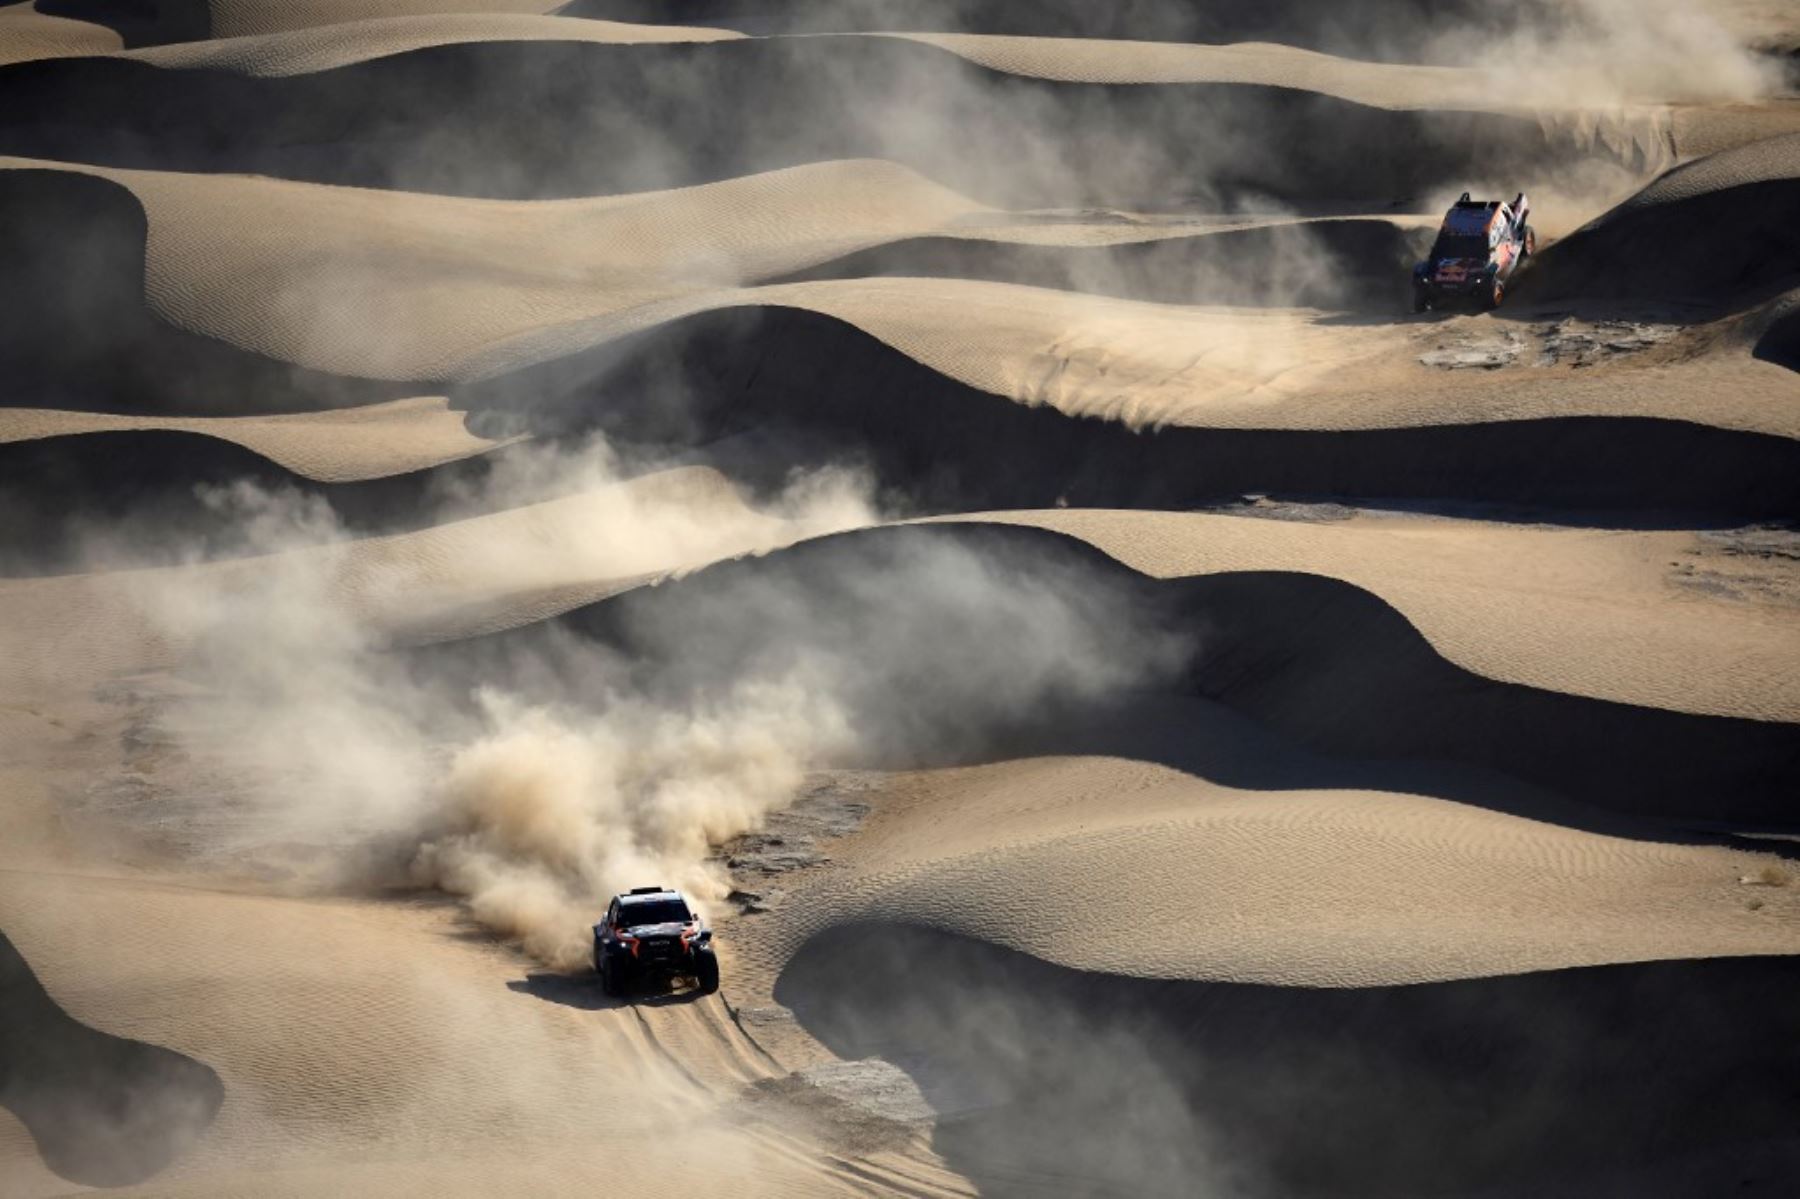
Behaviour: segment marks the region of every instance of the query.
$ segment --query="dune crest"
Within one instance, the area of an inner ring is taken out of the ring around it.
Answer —
[[[1786,1199],[1800,1163],[1792,1081],[1800,1063],[1800,540],[1800,8],[1762,0],[172,0],[0,2],[0,811],[0,1192],[41,1199],[96,1185],[144,1195],[1230,1196],[1241,1199],[1383,1195]],[[603,928],[616,894],[672,886],[705,921]]]

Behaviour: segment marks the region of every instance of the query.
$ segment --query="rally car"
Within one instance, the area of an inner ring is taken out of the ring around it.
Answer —
[[[711,929],[678,891],[658,886],[635,888],[613,899],[602,922],[593,926],[595,967],[606,995],[617,996],[637,985],[651,981],[665,985],[674,978],[690,977],[703,994],[717,991],[720,971],[711,943]]]
[[[1501,305],[1508,285],[1536,249],[1534,229],[1528,224],[1530,204],[1523,192],[1510,203],[1472,200],[1468,191],[1448,210],[1428,258],[1413,269],[1413,310],[1419,313],[1448,302],[1469,301],[1490,309]]]

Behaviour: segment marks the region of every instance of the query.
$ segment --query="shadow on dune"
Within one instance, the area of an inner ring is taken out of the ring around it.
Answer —
[[[477,482],[508,456],[601,432],[631,460],[664,464],[704,461],[759,495],[776,493],[801,469],[853,462],[867,467],[891,502],[921,513],[1051,507],[1183,508],[1235,502],[1245,495],[1330,499],[1577,525],[1695,527],[1787,519],[1800,509],[1800,444],[1788,439],[1659,419],[1582,417],[1381,430],[1305,431],[1181,428],[1137,432],[1118,422],[1032,407],[967,387],[833,318],[795,309],[740,308],[696,316],[582,353],[458,388],[451,396],[478,434],[529,430],[540,443],[380,479],[325,483],[305,478],[233,443],[199,433],[157,429],[82,433],[0,444],[0,571],[17,574],[79,569],[94,532],[105,531],[111,565],[149,565],[178,553],[211,556],[243,552],[240,514],[207,496],[242,481],[328,506],[336,523],[356,535],[408,531],[435,520],[434,497]],[[1792,318],[1771,327],[1758,352],[1780,362]]]
[[[1800,372],[1800,302],[1795,302],[1789,311],[1773,320],[1763,331],[1752,351],[1756,357]]]
[[[841,662],[835,694],[851,727],[870,730],[849,766],[896,768],[944,765],[1031,753],[1118,753],[1144,757],[1238,786],[1385,785],[1426,793],[1446,781],[1465,802],[1639,836],[1662,836],[1659,822],[1793,827],[1800,774],[1800,726],[1636,707],[1494,681],[1450,664],[1398,612],[1373,595],[1333,578],[1299,573],[1231,573],[1165,580],[1147,579],[1077,539],[1019,526],[929,525],[879,528],[813,540],[758,558],[731,561],[575,610],[545,624],[411,652],[412,666],[452,691],[510,675],[520,662],[537,663],[536,686],[553,683],[565,663],[584,671],[561,639],[572,632],[622,653],[615,684],[630,671],[680,711],[735,679],[779,677],[794,663]],[[1126,719],[1134,704],[1155,705],[1154,697],[1112,692],[1070,707],[1043,703],[993,713],[988,688],[1024,665],[1003,659],[967,671],[981,682],[926,670],[923,638],[943,639],[974,560],[1023,593],[1045,591],[1144,642],[1173,637],[1162,677],[1143,686],[1212,702],[1321,754],[1369,761],[1339,770],[1248,758],[1202,709],[1192,729],[1178,716],[1153,727]],[[1618,815],[1619,825],[1546,802],[1544,793]],[[575,696],[591,681],[567,676],[557,684]],[[1492,774],[1529,783],[1515,794]],[[991,708],[980,723],[968,717],[985,703]]]
[[[1214,43],[1249,41],[1278,42],[1355,56],[1415,61],[1421,51],[1444,48],[1439,40],[1454,31],[1463,42],[1526,20],[1545,20],[1554,11],[1534,2],[1512,4],[1501,10],[1475,0],[1210,0],[1204,5],[1175,0],[933,0],[799,0],[775,5],[763,0],[574,0],[560,11],[567,15],[637,22],[729,27],[753,33],[875,31],[957,31],[989,34]]]
[[[173,1050],[101,1032],[69,1017],[44,990],[27,963],[4,935],[0,933],[0,1101],[29,1129],[47,1166],[71,1182],[93,1186],[127,1185],[148,1179],[187,1152],[211,1124],[224,1098],[224,1087],[212,1068]]]
[[[211,36],[212,23],[209,4],[204,0],[33,0],[35,9],[43,14],[105,26],[118,33],[128,48],[169,43],[203,40]]]
[[[1787,999],[1800,979],[1800,958],[1723,959],[1599,967],[1442,983],[1338,990],[1136,979],[1071,970],[983,943],[898,925],[852,925],[816,935],[784,968],[774,992],[806,1029],[844,1058],[882,1055],[909,1072],[940,1114],[932,1147],[987,1195],[1602,1196],[1780,1195],[1787,1192],[1800,1152],[1792,1114],[1800,1100],[1800,1010]]]
[[[325,182],[510,198],[588,195],[684,186],[827,159],[887,157],[989,203],[1025,208],[1100,205],[1164,211],[1185,206],[1377,204],[1457,186],[1470,177],[1553,177],[1562,165],[1590,171],[1598,159],[1641,170],[1655,149],[1513,114],[1380,109],[1298,89],[1242,84],[1117,85],[1050,82],[992,72],[935,47],[908,40],[827,36],[669,45],[494,42],[435,47],[309,74],[260,78],[210,70],[166,70],[123,59],[40,60],[0,68],[0,152],[33,157],[194,171],[240,171]]]
[[[1078,718],[1021,731],[1010,739],[997,741],[982,760],[1001,761],[1033,755],[1089,755],[1152,762],[1239,790],[1364,790],[1428,796],[1605,836],[1679,844],[1716,845],[1800,859],[1800,846],[1717,831],[1731,822],[1650,818],[1629,805],[1605,809],[1553,792],[1544,781],[1528,782],[1491,761],[1481,764],[1456,759],[1335,754],[1274,721],[1266,723],[1217,699],[1199,695],[1171,696],[1165,693],[1136,693]],[[1410,751],[1403,742],[1390,747],[1395,755]]]
[[[1247,494],[1336,499],[1441,510],[1463,505],[1530,521],[1667,528],[1788,519],[1800,506],[1800,442],[1656,418],[1581,417],[1381,430],[1303,431],[1179,428],[1137,432],[1115,421],[1070,416],[985,393],[948,378],[841,321],[797,309],[739,308],[696,316],[572,356],[461,387],[451,397],[477,432],[501,435],[523,429],[550,443],[602,432],[632,460],[709,462],[757,494],[779,491],[796,469],[851,462],[866,465],[888,497],[913,511],[930,513],[1052,506],[1178,508],[1233,502]],[[0,569],[18,574],[79,568],[84,539],[104,524],[114,564],[150,564],[175,552],[232,553],[240,521],[203,494],[242,480],[328,505],[337,523],[357,534],[400,532],[431,522],[434,495],[480,481],[510,450],[381,479],[328,483],[307,479],[229,441],[180,430],[87,432],[0,445]],[[1769,329],[1760,352],[1778,360],[1791,319]],[[224,404],[229,371],[215,377]]]
[[[21,575],[146,565],[268,551],[251,537],[243,507],[221,499],[241,483],[296,497],[330,511],[332,527],[356,534],[400,533],[432,523],[438,508],[432,499],[478,483],[496,465],[489,454],[428,469],[364,481],[321,483],[298,475],[234,443],[200,434],[165,429],[84,433],[0,444],[0,574]]]
[[[1419,236],[1385,221],[1350,219],[1303,224],[1284,224],[1109,246],[1047,246],[941,237],[907,239],[858,252],[772,282],[892,276],[980,279],[1139,300],[1186,304],[1269,305],[1328,308],[1393,315],[1404,307],[1406,273],[1423,248]]]
[[[232,415],[311,410],[374,402],[415,393],[406,385],[341,377],[286,364],[174,326],[151,312],[145,299],[147,220],[142,206],[127,188],[103,179],[66,170],[0,170],[0,282],[9,296],[30,298],[28,303],[7,303],[0,325],[0,375],[6,383],[0,406],[57,408],[143,415]]]
[[[1800,208],[1800,133],[1741,146],[1675,168],[1614,209],[1543,251],[1515,291],[1519,303],[1609,299],[1730,301],[1800,284],[1800,233],[1793,216]]]
[[[1671,524],[1783,519],[1800,510],[1800,443],[1787,439],[1651,418],[1575,417],[1394,429],[1317,432],[1173,427],[1139,433],[1116,421],[1073,417],[982,392],[933,370],[847,323],[803,310],[765,307],[716,310],[453,391],[452,404],[470,411],[470,426],[483,434],[523,428],[551,437],[598,429],[619,444],[681,450],[746,434],[718,451],[719,465],[755,486],[777,486],[795,466],[847,458],[867,462],[883,486],[926,513],[1050,505],[1182,508],[1256,493],[1388,501],[1500,503],[1556,521]]]
[[[1369,592],[1325,576],[1287,573],[1232,573],[1162,583],[1189,626],[1203,631],[1188,681],[1192,690],[1289,734],[1318,751],[1351,757],[1408,758],[1463,762],[1503,772],[1588,804],[1653,819],[1791,822],[1800,814],[1793,801],[1800,778],[1800,727],[1777,723],[1698,716],[1599,700],[1490,680],[1445,661],[1400,613]]]

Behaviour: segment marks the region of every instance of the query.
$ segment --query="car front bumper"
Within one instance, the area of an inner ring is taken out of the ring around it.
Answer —
[[[636,952],[623,948],[611,951],[615,967],[636,975],[689,976],[695,973],[703,956],[711,952],[707,946],[691,948],[678,944],[666,947],[652,944],[640,943]]]
[[[1415,288],[1436,297],[1473,297],[1485,294],[1492,286],[1493,276],[1484,273],[1469,275],[1460,280],[1415,279]]]

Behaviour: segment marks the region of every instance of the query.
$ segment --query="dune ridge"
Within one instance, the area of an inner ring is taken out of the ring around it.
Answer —
[[[1426,348],[1417,334],[1349,335],[1303,313],[1206,310],[962,279],[822,279],[744,287],[873,245],[954,225],[988,211],[891,163],[824,164],[677,193],[524,206],[330,189],[260,180],[92,171],[134,190],[150,212],[144,283],[153,308],[177,325],[298,366],[348,376],[406,379],[482,376],[557,357],[710,309],[749,304],[802,307],[845,320],[934,369],[977,389],[1078,415],[1097,414],[1139,425],[1286,428],[1392,427],[1446,422],[1435,408],[1454,396],[1457,421],[1605,414],[1707,419],[1725,426],[1794,437],[1800,406],[1738,400],[1729,388],[1703,414],[1674,386],[1587,390],[1588,404],[1559,376],[1550,387],[1469,388],[1411,360]],[[484,259],[460,247],[491,242],[496,221],[515,231],[481,254],[503,254],[521,282],[508,292],[483,283],[479,305],[438,279],[444,273],[473,280]],[[818,191],[819,226],[789,225],[771,243],[760,213]],[[1344,386],[1329,381],[1359,363],[1415,384],[1371,393],[1366,369]],[[260,249],[254,256],[218,258],[207,240],[220,228],[242,228],[236,244]],[[682,257],[692,229],[718,247],[695,258]],[[285,207],[288,219],[270,226],[261,220],[272,204]],[[396,263],[391,243],[396,234],[413,247]],[[340,246],[336,260],[321,262],[320,244]],[[987,238],[989,230],[964,228],[958,238]],[[1489,412],[1467,405],[1491,395]],[[1304,391],[1305,405],[1281,402]]]
[[[517,13],[455,13],[381,17],[314,24],[287,30],[261,31],[124,51],[120,55],[166,69],[223,70],[258,76],[275,77],[319,71],[436,46],[489,41],[588,41],[606,44],[679,43],[721,40],[742,36],[727,30],[575,19],[521,11]]]
[[[1217,0],[785,0],[191,0],[125,5],[0,3],[0,346],[0,1191],[36,1199],[101,1184],[132,1194],[1128,1195],[1554,1197],[1786,1196],[1800,1156],[1792,1113],[1800,962],[1800,300],[1793,14],[1767,0]],[[615,892],[676,884],[712,923],[724,984],[607,992],[590,967],[590,928]],[[1533,196],[1536,251],[1494,311],[1411,310],[1408,280],[1454,196]]]
[[[787,950],[833,925],[884,922],[974,937],[1072,968],[1133,976],[1334,987],[1417,983],[1615,962],[1787,952],[1792,940],[1781,924],[1745,919],[1739,877],[1761,868],[1758,855],[1615,840],[1416,796],[1369,793],[1242,793],[1159,767],[1113,760],[1053,758],[906,780],[929,811],[909,806],[880,846],[879,866],[849,866],[798,907],[817,924],[797,922],[780,931]],[[1190,913],[1152,945],[1126,944],[1103,930],[1153,895],[1172,912]],[[1493,925],[1487,917],[1498,891],[1559,924],[1556,944]],[[1073,869],[1082,859],[1131,865],[1128,877]],[[1026,794],[1041,797],[1023,811],[1006,811]],[[1097,819],[1098,795],[1109,796],[1104,819]]]
[[[1669,161],[1668,118],[1597,110],[1569,114],[1374,107],[1278,83],[1084,84],[998,74],[936,46],[897,38],[733,38],[680,45],[494,41],[437,46],[312,73],[274,77],[160,69],[128,58],[53,59],[7,66],[11,86],[60,114],[55,125],[0,120],[0,150],[22,157],[209,172],[224,169],[315,181],[500,198],[554,198],[693,185],[830,158],[882,157],[901,161],[968,195],[1005,207],[1156,207],[1167,195],[1162,178],[1190,179],[1189,192],[1230,202],[1276,199],[1290,207],[1375,205],[1529,168],[1537,177],[1626,179]],[[411,98],[474,70],[497,84],[488,104],[421,105]],[[648,120],[696,154],[656,151],[638,135]],[[712,103],[693,105],[685,88],[697,70],[714,81]],[[930,101],[902,126],[880,120],[893,103]],[[1325,121],[1341,131],[1333,143],[1308,142],[1303,133]],[[385,147],[410,139],[444,154],[395,155]],[[571,105],[558,93],[578,81],[595,102]],[[329,156],[306,149],[326,140],[359,150]],[[1109,173],[1067,169],[1101,159],[1119,164]],[[1018,170],[996,171],[993,164],[1023,153]],[[1332,194],[1321,195],[1309,180],[1334,179]],[[558,152],[572,143],[590,147],[586,156]],[[390,100],[377,112],[366,101],[377,93]],[[1431,150],[1403,154],[1397,142]]]
[[[413,532],[300,545],[285,552],[198,564],[0,580],[0,591],[18,632],[8,651],[8,684],[25,691],[165,667],[181,658],[188,619],[180,611],[237,594],[263,594],[267,579],[286,577],[326,610],[324,619],[350,619],[378,640],[408,641],[466,637],[529,623],[656,577],[740,553],[764,549],[809,532],[808,525],[748,507],[736,489],[716,471],[694,467],[660,472],[601,488],[436,524]],[[59,630],[81,648],[59,662],[31,649],[33,632],[47,627]],[[102,559],[111,551],[100,545],[90,551]]]
[[[56,57],[101,54],[121,50],[125,43],[116,33],[102,26],[41,11],[29,0],[0,6],[0,64]]]
[[[816,618],[835,631],[834,596],[853,566],[871,569],[931,547],[972,547],[1001,562],[1021,555],[1035,573],[1060,563],[1097,586],[1103,578],[1140,604],[1146,620],[1184,640],[1179,675],[1154,689],[1220,702],[1323,753],[1351,758],[1455,761],[1513,776],[1586,805],[1678,823],[1710,821],[1709,811],[1749,824],[1780,824],[1786,801],[1783,788],[1800,764],[1793,723],[1666,710],[1574,694],[1564,646],[1492,647],[1486,662],[1510,660],[1508,675],[1529,669],[1536,685],[1494,681],[1451,663],[1403,614],[1368,592],[1327,575],[1252,569],[1150,581],[1087,542],[1016,525],[883,527],[804,541],[769,557],[725,562],[652,591],[630,591],[562,615],[551,629],[525,627],[479,642],[422,651],[431,668],[473,678],[495,656],[552,652],[558,627],[579,633],[680,679],[688,676],[686,645],[661,645],[649,634],[678,613],[723,610],[761,621],[756,638],[707,643],[708,671],[741,670],[801,639]],[[937,601],[929,580],[892,585],[891,602],[914,595],[909,614]],[[769,594],[798,597],[760,618],[755,600]],[[1593,756],[1602,743],[1618,753],[1616,761]],[[1605,695],[1630,694],[1609,680]],[[1051,744],[1067,744],[1067,731],[1050,735]],[[1696,644],[1696,657],[1704,660],[1712,648]],[[1013,739],[1036,745],[1028,730]]]
[[[450,411],[445,396],[421,396],[375,405],[287,415],[223,417],[157,417],[47,409],[0,408],[0,444],[107,431],[164,430],[201,434],[240,445],[305,478],[327,483],[360,481],[441,465],[488,451],[503,443],[476,436],[467,431],[461,414]]]

